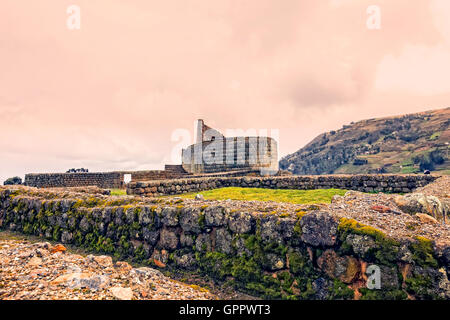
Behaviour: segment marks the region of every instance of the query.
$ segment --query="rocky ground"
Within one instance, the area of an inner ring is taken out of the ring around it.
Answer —
[[[446,175],[448,176],[443,176],[438,179],[433,183],[427,185],[416,190],[415,193],[421,193],[438,197],[446,199],[450,199],[450,176]]]
[[[450,243],[450,222],[448,218],[450,215],[449,197],[450,191],[450,176],[443,176],[434,182],[422,188],[417,189],[414,193],[405,195],[375,194],[365,194],[358,192],[349,192],[343,197],[335,196],[329,208],[334,213],[342,217],[348,217],[377,228],[394,238],[422,236],[440,243]]]
[[[34,300],[108,300],[112,299],[129,300],[135,299],[162,300],[172,299],[176,300],[191,299],[195,300],[216,299],[218,297],[205,289],[195,285],[189,285],[166,277],[160,271],[146,267],[134,268],[126,262],[114,262],[109,256],[96,256],[92,255],[84,256],[75,253],[71,253],[63,246],[59,244],[53,245],[48,242],[39,242],[33,243],[29,241],[13,239],[3,236],[0,240],[0,300],[15,300],[19,299]]]
[[[328,206],[331,212],[341,217],[354,219],[361,223],[377,228],[393,238],[401,238],[406,237],[413,238],[418,236],[422,236],[432,240],[441,241],[445,240],[450,242],[450,224],[444,224],[428,215],[404,213],[399,207],[395,195],[379,194],[365,194],[357,192],[348,192],[344,197],[334,197],[332,204]]]

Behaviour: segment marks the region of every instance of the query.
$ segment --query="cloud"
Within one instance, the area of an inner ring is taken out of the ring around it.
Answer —
[[[444,0],[433,0],[430,4],[430,11],[433,16],[433,23],[442,40],[434,45],[417,44],[413,43],[405,45],[399,53],[394,53],[386,55],[379,64],[376,77],[376,84],[375,89],[383,91],[396,90],[411,94],[430,95],[437,95],[450,92],[450,21],[449,23],[450,4]]]
[[[208,124],[224,129],[231,128],[280,129],[280,156],[295,151],[319,133],[360,118],[428,109],[434,105],[441,107],[448,99],[448,52],[449,42],[448,5],[442,0],[417,0],[377,1],[382,11],[382,29],[375,31],[366,29],[366,8],[374,3],[368,0],[300,1],[294,0],[204,1],[78,0],[81,11],[81,30],[71,31],[66,28],[66,9],[73,1],[44,0],[37,2],[21,0],[3,0],[0,5],[0,86],[2,90],[0,101],[0,153],[0,179],[17,172],[65,170],[72,167],[88,167],[93,170],[162,168],[176,143],[170,141],[171,133],[180,127],[192,131],[195,118],[204,118]]]
[[[450,92],[450,56],[450,47],[445,47],[440,45],[435,47],[415,46],[409,46],[405,47],[401,55],[397,56],[389,55],[382,60],[378,68],[376,87],[379,91],[388,90],[400,90],[410,94],[431,95],[435,95]]]

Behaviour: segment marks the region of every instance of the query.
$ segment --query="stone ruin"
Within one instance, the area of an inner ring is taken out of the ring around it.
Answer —
[[[177,179],[183,178],[216,177],[256,175],[272,175],[278,172],[277,142],[273,138],[259,136],[251,137],[226,137],[218,131],[208,126],[200,118],[198,122],[196,143],[182,150],[182,165],[165,165],[164,170],[125,171],[103,172],[90,172],[86,169],[71,169],[64,173],[33,173],[25,175],[25,185],[35,187],[45,188],[54,187],[74,187],[97,186],[101,188],[124,188],[128,182]]]
[[[274,174],[278,172],[278,164],[277,143],[273,138],[260,136],[248,137],[243,136],[235,137],[226,137],[217,130],[206,125],[202,119],[199,119],[197,123],[197,132],[196,143],[182,150],[182,167],[187,173],[196,174],[223,172],[241,170],[252,170],[259,171],[263,174]]]

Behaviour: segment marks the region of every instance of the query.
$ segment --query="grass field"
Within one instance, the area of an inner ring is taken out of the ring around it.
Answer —
[[[247,200],[268,201],[285,202],[297,204],[328,203],[330,203],[333,196],[337,194],[340,195],[344,195],[347,190],[335,189],[300,190],[284,189],[243,188],[237,187],[228,187],[187,194],[179,195],[179,197],[192,199],[199,193],[203,195],[205,199],[216,200],[225,200],[229,199],[234,200]]]
[[[110,189],[112,197],[113,196],[119,196],[126,195],[126,189]]]

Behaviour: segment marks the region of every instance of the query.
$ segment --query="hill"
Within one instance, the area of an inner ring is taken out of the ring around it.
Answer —
[[[450,108],[442,109],[398,116],[365,120],[345,125],[341,129],[321,134],[305,146],[296,152],[285,157],[280,162],[280,169],[287,170],[295,174],[317,174],[346,173],[350,174],[365,173],[411,173],[420,172],[426,169],[448,174],[450,173],[449,147],[450,137]]]

